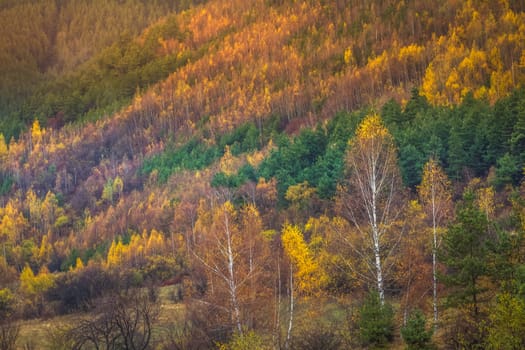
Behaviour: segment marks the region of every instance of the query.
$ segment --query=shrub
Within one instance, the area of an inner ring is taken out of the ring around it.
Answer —
[[[230,341],[226,344],[221,344],[219,347],[220,350],[264,350],[271,349],[258,334],[253,331],[248,331],[242,334],[235,333]]]
[[[342,348],[342,338],[331,328],[317,324],[313,327],[301,332],[292,339],[292,349],[311,350],[323,349],[324,350],[336,350]]]

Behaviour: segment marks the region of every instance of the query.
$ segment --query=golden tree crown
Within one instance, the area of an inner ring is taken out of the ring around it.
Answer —
[[[390,134],[388,130],[383,124],[381,117],[377,114],[373,114],[368,116],[362,121],[358,127],[356,135],[356,140],[363,140],[379,138],[390,137]]]

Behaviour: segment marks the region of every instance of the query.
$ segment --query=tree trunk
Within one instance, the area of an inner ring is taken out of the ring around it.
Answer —
[[[277,285],[276,296],[277,302],[276,300],[275,318],[274,344],[277,343],[277,349],[281,349],[281,332],[280,321],[281,313],[280,315],[281,303],[281,279],[280,260],[280,256],[278,253],[277,258]]]
[[[384,305],[384,292],[383,277],[381,261],[380,252],[380,247],[378,237],[375,236],[376,234],[374,233],[374,246],[375,264],[376,270],[377,286],[380,299],[381,303],[381,305]]]
[[[286,340],[285,345],[285,349],[289,349],[290,347],[291,333],[293,325],[294,300],[293,288],[293,268],[291,264],[290,265],[290,284],[289,288],[290,292],[290,308],[289,323],[288,327]]]
[[[433,232],[433,246],[432,259],[433,281],[433,303],[434,325],[434,330],[438,329],[437,328],[438,316],[437,293],[437,235],[436,228],[434,225]]]
[[[237,298],[237,287],[235,282],[234,267],[234,260],[232,248],[231,234],[229,230],[228,222],[228,218],[225,217],[226,230],[227,238],[227,244],[228,264],[229,280],[228,282],[229,286],[231,299],[233,310],[233,315],[234,321],[240,334],[242,334],[241,318],[239,305]]]
[[[432,261],[433,283],[433,301],[434,331],[438,330],[437,329],[438,315],[437,284],[437,251],[438,247],[437,236],[437,224],[436,220],[437,216],[436,203],[436,190],[434,184],[434,177],[432,173],[431,196],[433,228],[433,240]]]
[[[376,180],[376,167],[374,163],[372,166],[372,174],[370,186],[371,186],[372,201],[371,205],[372,217],[372,233],[373,237],[374,253],[376,273],[376,278],[378,291],[380,299],[381,305],[384,305],[384,294],[383,277],[381,259],[380,234],[377,221],[377,199],[376,195],[378,191]]]

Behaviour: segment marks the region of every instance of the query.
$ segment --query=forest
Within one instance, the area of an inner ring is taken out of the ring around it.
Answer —
[[[520,0],[483,1],[357,0],[320,1],[256,0],[167,1],[0,0],[0,307],[0,349],[515,349],[525,348],[525,3]]]

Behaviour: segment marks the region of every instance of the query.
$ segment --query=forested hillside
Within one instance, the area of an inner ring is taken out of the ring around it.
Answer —
[[[91,109],[111,106],[121,107],[123,97],[130,98],[137,88],[144,86],[146,82],[128,77],[126,84],[119,84],[117,74],[127,73],[135,65],[140,65],[145,58],[151,56],[152,52],[142,53],[143,57],[133,57],[130,51],[138,49],[130,42],[147,27],[169,14],[186,8],[197,1],[138,0],[134,1],[39,0],[35,1],[1,1],[0,22],[3,31],[0,40],[0,90],[0,124],[7,137],[15,136],[36,117],[43,121],[55,117],[54,123],[64,124],[62,113],[67,115],[67,120],[76,119]],[[108,89],[107,84],[120,86],[124,91],[108,96],[103,96],[101,89]],[[106,79],[105,83],[97,81],[110,72],[113,80]]]
[[[57,348],[266,349],[429,348],[512,349],[525,347],[525,71],[525,3],[521,1],[288,1],[284,0],[182,1],[0,1],[0,274],[0,344]],[[19,332],[30,319],[71,317],[75,320],[48,335],[44,344],[30,344]],[[133,317],[141,325],[125,330],[117,324],[128,324]]]

